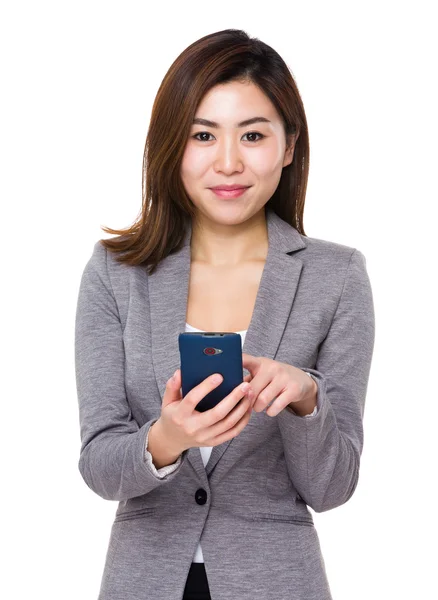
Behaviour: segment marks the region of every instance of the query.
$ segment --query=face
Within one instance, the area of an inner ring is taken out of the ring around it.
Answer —
[[[181,168],[181,177],[186,191],[196,208],[199,218],[225,224],[242,223],[259,212],[269,200],[277,188],[283,168],[292,162],[296,137],[290,139],[288,149],[283,123],[273,104],[263,92],[252,82],[229,82],[214,87],[206,94],[197,108],[195,119],[207,120],[211,123],[194,123],[186,145]],[[238,197],[220,197],[209,188],[229,184],[250,186]],[[241,123],[257,117],[263,119],[249,124]]]

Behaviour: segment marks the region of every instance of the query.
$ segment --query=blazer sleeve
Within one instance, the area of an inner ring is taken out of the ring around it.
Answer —
[[[284,447],[285,458],[289,475],[299,495],[315,512],[323,512],[339,506],[348,501],[356,489],[359,476],[360,458],[363,447],[363,416],[375,336],[375,318],[372,291],[366,268],[365,256],[355,248],[350,257],[340,298],[329,331],[319,347],[315,369],[305,368],[301,369],[315,376],[318,386],[316,415],[305,418],[283,409],[277,416]]]
[[[122,326],[107,269],[107,250],[97,241],[91,257],[85,267],[80,284],[75,326],[75,363],[81,439],[79,470],[86,483],[93,491],[104,499],[120,501],[146,494],[158,486],[164,485],[177,476],[187,457],[187,450],[182,453],[180,462],[175,469],[164,477],[159,477],[145,454],[146,443],[150,426],[157,420],[153,418],[140,427],[132,416],[125,390],[125,359]]]

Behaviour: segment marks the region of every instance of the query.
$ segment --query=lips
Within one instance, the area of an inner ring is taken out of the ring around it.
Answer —
[[[228,199],[235,199],[240,197],[245,194],[245,193],[250,186],[244,186],[238,187],[232,186],[231,188],[227,188],[222,186],[215,188],[211,188],[211,190],[217,197],[225,200]]]
[[[230,185],[232,186],[228,186],[222,185],[224,186],[218,186],[210,188],[211,189],[219,191],[220,190],[226,191],[230,191],[244,189],[248,188],[250,186],[236,186]]]

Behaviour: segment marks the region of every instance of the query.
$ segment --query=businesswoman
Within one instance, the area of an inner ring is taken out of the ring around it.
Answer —
[[[283,60],[271,47],[239,30],[230,29],[207,35],[189,46],[171,65],[155,98],[144,154],[142,211],[134,224],[125,230],[103,229],[117,236],[97,241],[82,275],[76,317],[76,371],[81,433],[79,469],[87,485],[104,499],[118,501],[99,594],[100,600],[159,600],[230,599],[329,600],[332,596],[310,508],[321,513],[346,503],[357,487],[363,442],[362,421],[374,342],[373,298],[364,256],[358,249],[305,235],[303,217],[309,162],[309,138],[303,105],[295,81]],[[202,413],[195,410],[198,402],[219,383],[210,376],[182,398],[178,335],[183,331],[229,331],[241,334],[245,389],[240,384],[214,408]]]

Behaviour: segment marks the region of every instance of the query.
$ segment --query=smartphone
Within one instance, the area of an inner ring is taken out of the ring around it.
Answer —
[[[204,412],[214,407],[244,381],[243,376],[242,351],[242,342],[240,334],[233,332],[185,332],[179,334],[178,342],[180,355],[182,390],[183,397],[208,377],[215,373],[220,373],[224,380],[211,391],[197,404],[196,409],[200,412]]]

